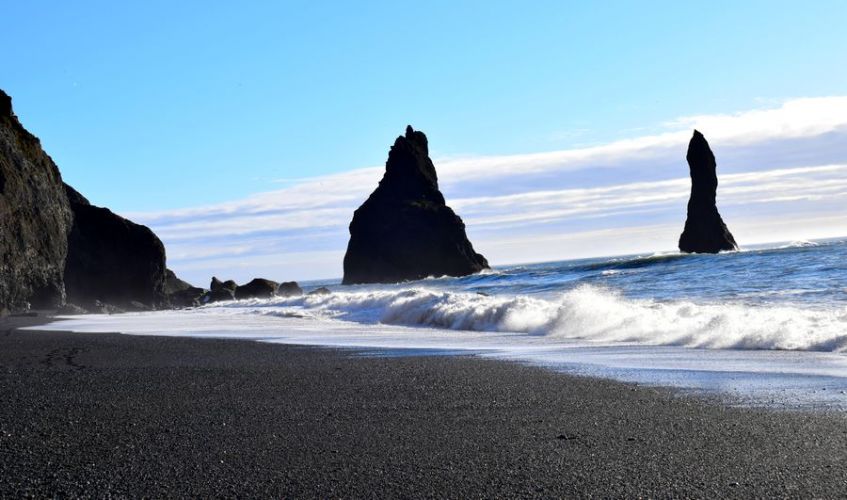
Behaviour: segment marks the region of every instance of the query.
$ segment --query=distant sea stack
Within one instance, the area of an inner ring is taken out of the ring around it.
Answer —
[[[687,217],[684,230],[679,239],[679,249],[686,253],[714,253],[738,249],[734,238],[723,221],[716,207],[716,191],[718,184],[715,158],[705,138],[699,131],[695,130],[689,146],[686,158],[689,165],[692,184],[687,210]]]
[[[11,98],[0,89],[0,313],[22,311],[32,308],[57,309],[68,301],[101,310],[104,305],[126,306],[134,309],[165,306],[165,252],[161,241],[147,228],[117,216],[107,209],[93,206],[81,195],[63,182],[58,168],[42,148],[39,140],[23,128],[12,110]]]
[[[52,308],[61,306],[66,298],[63,276],[67,251],[67,237],[71,226],[72,216],[59,170],[50,157],[43,151],[39,140],[23,128],[12,110],[11,98],[0,89],[0,310],[18,311],[32,308]]]
[[[389,283],[420,279],[430,276],[464,276],[478,272],[489,267],[486,258],[475,252],[466,234],[464,223],[447,205],[439,189],[435,168],[428,154],[428,142],[425,134],[408,126],[404,135],[397,138],[389,153],[385,173],[377,188],[355,212],[349,228],[351,234],[344,260],[344,284],[377,283]]]

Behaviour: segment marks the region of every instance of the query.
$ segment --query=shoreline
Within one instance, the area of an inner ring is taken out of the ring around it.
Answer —
[[[386,496],[597,496],[839,496],[847,485],[847,466],[841,458],[847,446],[847,415],[732,407],[662,389],[565,374],[512,362],[465,356],[365,356],[346,350],[227,340],[13,330],[5,317],[0,328],[0,387],[5,403],[0,410],[0,496],[77,496],[362,496],[376,493]],[[35,324],[41,317],[13,321]]]
[[[793,411],[847,412],[847,380],[842,375],[847,367],[847,358],[837,353],[799,350],[708,348],[646,343],[581,341],[577,338],[560,342],[522,333],[500,332],[489,334],[477,329],[466,330],[387,323],[370,324],[351,321],[318,323],[299,320],[295,313],[288,323],[256,320],[256,314],[244,318],[226,313],[228,307],[188,311],[184,314],[178,311],[162,311],[157,313],[61,318],[67,323],[44,326],[44,330],[73,330],[81,332],[122,332],[129,335],[155,335],[168,337],[217,338],[248,340],[264,343],[352,349],[389,357],[402,352],[453,355],[476,355],[482,358],[526,364],[570,375],[605,379],[651,387],[663,387],[698,398],[713,399],[727,405]],[[246,308],[268,305],[260,302],[242,306]],[[289,316],[283,307],[282,316]]]

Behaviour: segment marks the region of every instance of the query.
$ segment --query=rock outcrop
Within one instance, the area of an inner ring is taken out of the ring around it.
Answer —
[[[235,300],[234,291],[229,289],[220,289],[216,290],[211,290],[201,299],[204,303],[208,303],[225,301],[230,301]]]
[[[215,277],[212,277],[210,284],[210,289],[203,299],[204,302],[214,302],[235,300],[235,291],[237,287],[236,282],[232,280],[222,281]]]
[[[297,282],[292,281],[290,282],[284,282],[280,284],[277,290],[277,295],[284,297],[297,296],[302,295],[303,291]]]
[[[253,298],[268,298],[275,295],[279,287],[278,283],[267,279],[255,278],[248,283],[237,287],[234,292],[234,296],[238,300]]]
[[[175,272],[170,269],[166,269],[165,274],[165,293],[168,295],[188,289],[193,287],[192,285],[178,277]]]
[[[44,152],[38,139],[23,128],[13,111],[10,97],[0,89],[0,310],[19,311],[34,308],[57,308],[65,302],[63,275],[67,253],[67,239],[71,226],[72,216],[59,170],[50,157]]]
[[[207,292],[205,289],[194,286],[178,278],[172,270],[166,268],[165,289],[168,303],[173,307],[177,308],[190,307],[196,307],[202,304],[202,298]]]
[[[302,295],[303,291],[296,282],[288,282],[278,283],[271,280],[256,278],[244,285],[238,286],[234,280],[222,281],[214,276],[210,284],[210,289],[201,300],[201,302],[214,302],[232,300],[241,300],[253,298],[268,298],[276,295],[284,297]]]
[[[222,290],[229,290],[234,292],[237,287],[237,283],[233,280],[222,281],[217,278],[213,276],[210,283],[210,291],[214,292]]]
[[[148,227],[134,223],[113,213],[108,209],[91,205],[88,200],[69,186],[65,185],[67,195],[73,214],[73,224],[68,239],[68,252],[64,275],[68,300],[76,304],[85,306],[99,301],[103,303],[125,307],[138,308],[139,303],[148,308],[160,307],[166,303],[165,285],[166,280],[165,250],[161,241]]]
[[[389,153],[385,173],[377,188],[355,212],[349,228],[351,234],[344,260],[344,284],[371,283],[390,283],[424,278],[430,276],[462,276],[475,273],[489,267],[486,258],[475,252],[466,234],[464,223],[447,205],[439,189],[435,167],[428,155],[428,141],[423,133],[408,126],[404,135],[397,138]]]
[[[687,217],[684,230],[679,239],[679,250],[688,253],[714,253],[737,249],[737,244],[718,212],[716,205],[716,191],[718,184],[715,158],[705,138],[699,131],[695,130],[689,146],[686,158],[689,165],[692,184],[687,210]]]

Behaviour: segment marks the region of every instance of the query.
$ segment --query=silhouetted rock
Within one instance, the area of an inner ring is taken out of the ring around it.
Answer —
[[[195,307],[202,305],[202,298],[208,291],[202,288],[196,287],[178,278],[172,270],[167,269],[166,273],[165,290],[169,304],[174,308]]]
[[[65,303],[63,275],[67,253],[67,239],[71,226],[72,216],[58,168],[49,156],[44,152],[38,139],[23,128],[12,110],[11,98],[0,89],[0,308],[13,312],[27,309],[30,305],[36,308],[55,308]]]
[[[201,300],[205,303],[206,302],[210,303],[214,302],[227,301],[235,300],[234,291],[227,288],[217,288],[206,293]]]
[[[280,284],[277,291],[277,295],[284,297],[295,296],[303,295],[303,291],[297,282],[291,282],[284,282]]]
[[[216,277],[212,277],[209,291],[201,298],[201,302],[206,303],[235,300],[235,291],[237,287],[236,282],[232,280],[222,281]]]
[[[148,309],[166,304],[165,287],[166,277],[165,250],[161,241],[150,229],[119,216],[107,209],[92,205],[70,186],[64,185],[73,214],[72,229],[68,238],[68,252],[64,276],[68,299],[74,303],[86,305],[98,301],[107,304],[135,309],[141,304]]]
[[[313,290],[308,293],[308,295],[328,295],[332,293],[328,288],[324,287],[320,287],[318,288]]]
[[[679,250],[688,253],[716,253],[720,251],[737,249],[737,243],[720,216],[716,207],[716,191],[718,184],[715,158],[705,138],[699,131],[695,130],[690,142],[686,159],[689,165],[692,184],[685,226],[679,240]]]
[[[178,292],[191,288],[193,288],[193,286],[177,277],[175,273],[170,269],[166,269],[165,280],[165,293],[169,295]]]
[[[212,277],[210,285],[210,291],[218,291],[224,289],[229,290],[233,292],[233,294],[237,287],[236,282],[232,280],[228,280],[223,282],[216,277]]]
[[[267,279],[255,278],[248,283],[237,287],[234,294],[236,299],[240,300],[252,298],[266,298],[274,296],[279,286],[279,283]]]
[[[405,135],[397,138],[389,153],[385,173],[377,188],[355,212],[350,227],[350,238],[344,261],[344,284],[369,283],[388,283],[425,278],[429,276],[462,276],[478,272],[489,267],[486,259],[474,250],[466,235],[464,223],[447,205],[439,189],[435,168],[428,154],[428,143],[425,134],[408,126]]]

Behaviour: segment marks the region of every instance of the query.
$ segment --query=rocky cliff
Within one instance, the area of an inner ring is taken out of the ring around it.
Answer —
[[[716,205],[716,192],[718,184],[715,158],[705,137],[696,129],[690,142],[686,159],[689,165],[692,184],[687,210],[687,218],[684,229],[679,240],[679,250],[688,253],[717,253],[721,251],[737,249],[737,244],[718,212]]]
[[[389,153],[385,173],[377,188],[355,212],[349,228],[350,238],[344,261],[344,284],[367,283],[386,283],[420,279],[429,276],[461,276],[478,272],[488,267],[487,259],[475,252],[466,234],[464,223],[446,204],[438,185],[436,170],[428,154],[428,142],[425,134],[408,126],[404,135],[397,138]]]
[[[31,306],[35,308],[53,308],[63,304],[65,296],[63,273],[67,250],[67,239],[72,217],[59,170],[52,160],[42,149],[39,140],[24,129],[13,112],[11,98],[0,89],[0,310],[24,310]]]
[[[23,128],[13,112],[10,97],[0,89],[0,311],[34,308],[59,308],[67,301],[101,310],[104,304],[137,307],[158,307],[165,304],[165,251],[161,242],[150,229],[127,220],[104,208],[91,205],[85,197],[63,182],[57,166],[42,149],[39,140]]]
[[[76,304],[85,306],[96,301],[122,306],[138,303],[146,307],[158,307],[166,303],[165,285],[166,281],[165,249],[161,241],[148,227],[134,223],[113,213],[108,209],[92,205],[81,195],[72,188],[66,185],[67,196],[73,213],[73,224],[68,239],[68,252],[64,276],[68,300]]]

